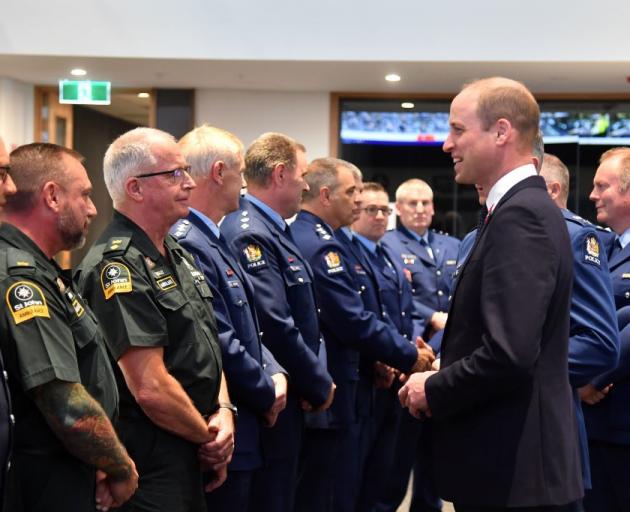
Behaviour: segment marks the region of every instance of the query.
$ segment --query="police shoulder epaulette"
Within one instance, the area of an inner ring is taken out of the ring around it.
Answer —
[[[596,230],[608,233],[611,233],[612,231],[610,227],[606,227],[598,225],[594,225],[594,226],[596,229]]]
[[[120,236],[118,237],[111,237],[107,242],[104,249],[103,253],[106,254],[115,252],[124,253],[127,249],[132,238],[128,236]]]
[[[10,247],[7,251],[7,269],[22,268],[35,268],[36,264],[33,255],[28,252],[14,247]]]
[[[320,238],[324,240],[330,240],[332,237],[321,224],[316,224],[315,227],[315,231],[319,237]]]
[[[573,222],[582,226],[594,227],[591,222],[575,214],[573,214],[568,217],[565,217],[567,220]]]
[[[244,230],[248,229],[250,226],[250,221],[249,212],[246,210],[242,210],[240,216],[240,227],[243,231]]]
[[[178,222],[175,226],[175,228],[172,232],[173,237],[177,240],[183,239],[188,233],[192,227],[192,225],[189,220],[183,219]]]

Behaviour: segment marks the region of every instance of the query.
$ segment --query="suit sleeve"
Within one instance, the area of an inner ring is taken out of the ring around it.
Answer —
[[[275,398],[275,390],[273,382],[270,377],[256,359],[249,354],[233,327],[230,318],[229,310],[220,289],[217,285],[219,281],[216,268],[209,255],[209,251],[203,251],[182,239],[179,243],[193,254],[197,264],[204,274],[213,294],[213,307],[217,322],[219,341],[221,349],[223,365],[230,392],[238,403],[243,403],[259,414],[264,414],[273,405]]]
[[[574,277],[570,317],[569,362],[569,375],[572,388],[580,387],[588,383],[597,376],[614,369],[617,365],[619,356],[619,337],[615,307],[605,251],[599,249],[599,254],[595,257],[596,249],[602,247],[594,229],[583,229],[572,235],[572,247],[574,258]]]
[[[480,301],[481,323],[484,327],[478,347],[469,355],[453,362],[428,379],[426,383],[427,400],[435,418],[444,418],[469,410],[501,396],[509,395],[520,387],[528,385],[541,349],[542,329],[541,319],[545,319],[556,284],[556,276],[560,266],[560,256],[554,247],[541,218],[534,212],[526,208],[510,207],[496,211],[493,227],[486,234],[482,257],[475,260],[470,259],[462,272],[458,286],[462,287],[467,272],[481,272],[481,292]],[[523,255],[537,256],[535,264],[524,263]],[[454,316],[467,313],[452,310],[447,329]]]
[[[273,245],[264,237],[249,232],[233,240],[233,248],[254,285],[256,305],[264,334],[263,340],[277,361],[288,371],[291,381],[290,385],[313,406],[317,407],[326,401],[333,380],[316,355],[306,344],[294,321],[285,288],[284,281]],[[247,261],[244,250],[249,246],[260,248],[261,254],[256,266]]]
[[[378,319],[373,312],[366,310],[348,269],[348,260],[340,245],[330,245],[320,245],[310,258],[311,266],[315,274],[317,299],[321,307],[321,321],[331,330],[337,333],[343,333],[338,336],[339,340],[352,349],[360,351],[362,355],[385,363],[404,372],[408,372],[416,362],[418,350],[392,327]],[[342,257],[339,267],[330,268],[326,261],[326,257],[331,251],[340,253]]]

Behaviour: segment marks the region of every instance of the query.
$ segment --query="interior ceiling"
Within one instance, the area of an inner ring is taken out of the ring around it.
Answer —
[[[244,90],[371,92],[378,93],[452,93],[457,91],[462,83],[477,77],[501,75],[524,81],[534,93],[603,93],[630,94],[630,85],[626,79],[630,72],[630,61],[626,62],[361,62],[321,61],[230,61],[138,59],[0,55],[0,75],[37,85],[55,85],[60,78],[71,78],[69,71],[77,66],[88,70],[87,79],[112,81],[112,87],[135,88],[166,87],[179,88],[210,88]],[[397,83],[388,83],[383,79],[386,73],[398,73],[403,79]]]

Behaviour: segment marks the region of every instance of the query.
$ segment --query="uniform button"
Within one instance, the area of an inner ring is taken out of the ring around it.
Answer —
[[[321,314],[321,310],[322,309],[318,308],[317,309],[318,314]]]
[[[626,299],[630,298],[630,292],[626,291],[628,292],[625,292],[625,297]]]
[[[441,276],[442,274],[441,270],[437,270],[436,272],[437,276]]]
[[[268,365],[267,363],[263,363],[262,365],[263,369],[266,369]]]
[[[402,313],[401,311],[401,316],[404,317],[406,313],[403,311]]]
[[[403,334],[403,337],[406,339],[409,337],[405,334]]]
[[[11,461],[8,461],[7,464],[6,468],[8,472],[10,470],[11,466]]]
[[[362,290],[360,291],[364,291],[366,289],[365,285],[362,285],[360,289]]]
[[[260,337],[263,337],[264,332],[262,331],[260,331],[259,334]]]
[[[239,306],[243,304],[243,300],[239,300],[238,303]]]
[[[15,418],[13,414],[11,414],[10,413],[9,418],[11,425],[15,425]]]
[[[4,371],[3,372],[3,376],[5,381],[8,381],[8,374],[6,370]]]
[[[382,315],[385,317],[387,317],[387,315],[388,317],[387,312],[383,311]]]
[[[443,296],[444,294],[445,293],[441,290],[438,290],[437,295],[439,296]]]
[[[303,283],[304,281],[305,280],[301,277],[299,277],[298,280],[298,282]]]
[[[412,293],[415,293],[416,292],[415,288],[412,288]]]

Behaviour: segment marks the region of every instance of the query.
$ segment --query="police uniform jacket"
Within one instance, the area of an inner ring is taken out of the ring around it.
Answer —
[[[432,315],[438,311],[447,311],[452,283],[452,276],[456,269],[457,255],[460,242],[458,239],[429,230],[428,237],[433,254],[432,259],[426,249],[413,235],[409,230],[402,226],[396,229],[386,233],[382,240],[383,244],[389,247],[396,255],[396,261],[401,264],[410,272],[415,314],[424,320],[425,326],[428,326]]]
[[[160,347],[164,349],[164,363],[168,371],[182,386],[202,415],[210,414],[214,410],[220,385],[221,357],[217,339],[217,330],[211,303],[212,295],[204,276],[194,265],[192,258],[169,234],[164,243],[167,256],[163,257],[142,229],[121,213],[114,211],[113,219],[89,251],[78,268],[75,277],[84,295],[101,321],[111,355],[117,361],[130,347]],[[128,389],[121,372],[116,370],[121,400],[121,419],[145,416]]]
[[[180,220],[171,230],[178,243],[192,254],[198,267],[202,271],[213,294],[213,305],[218,327],[224,369],[232,402],[236,403],[239,411],[238,424],[235,435],[235,451],[228,470],[251,470],[262,465],[262,454],[260,438],[262,425],[261,416],[268,411],[275,401],[275,387],[270,375],[283,371],[260,342],[260,332],[254,307],[253,289],[249,280],[234,258],[225,242],[217,237],[199,214],[191,211],[187,219]]]
[[[302,421],[298,399],[303,398],[316,407],[322,405],[327,399],[333,380],[327,370],[322,345],[315,293],[311,268],[287,231],[283,231],[265,212],[246,198],[240,198],[240,210],[227,215],[221,225],[221,232],[228,241],[232,250],[249,276],[255,290],[254,299],[262,330],[262,341],[278,362],[289,374],[289,392],[286,409],[280,415],[276,427],[266,434],[265,444],[272,456],[282,457],[295,454],[300,445]]]
[[[55,261],[50,259],[22,232],[8,223],[0,225],[0,285],[4,302],[3,313],[0,317],[0,328],[3,334],[0,341],[13,401],[16,426],[14,433],[14,461],[11,479],[16,486],[30,479],[29,468],[22,463],[20,455],[47,457],[47,464],[56,459],[65,466],[75,464],[82,469],[75,474],[86,476],[84,481],[66,482],[70,485],[93,487],[94,472],[68,453],[61,441],[55,436],[29,394],[33,389],[53,381],[80,383],[102,406],[111,420],[117,412],[118,398],[114,377],[98,322],[83,299],[73,288],[70,276],[59,268]],[[9,496],[12,511],[20,508],[20,495]],[[54,474],[57,469],[54,465],[47,468],[47,472]],[[20,493],[12,484],[9,494]],[[42,496],[46,495],[46,490],[40,489]]]
[[[610,255],[615,241],[614,233],[600,233],[606,253],[611,256],[608,261],[619,330],[620,354],[618,365],[614,370],[604,373],[592,381],[596,387],[602,388],[608,384],[613,383],[613,387],[605,398],[594,406],[583,405],[587,428],[589,438],[601,441],[630,445],[630,410],[628,406],[630,399],[630,314],[630,257],[630,244],[614,255]]]
[[[568,372],[569,307],[572,282],[572,253],[566,225],[559,210],[548,196],[544,182],[539,176],[530,176],[511,187],[499,201],[462,268],[454,291],[442,345],[441,370],[426,381],[426,394],[434,423],[435,471],[441,496],[456,503],[492,507],[523,507],[567,504],[580,498],[583,492],[577,437]]]
[[[410,370],[416,360],[417,352],[409,342],[379,318],[377,314],[367,308],[360,298],[366,287],[355,278],[357,271],[365,272],[362,267],[351,270],[352,264],[345,249],[327,224],[313,213],[302,210],[290,228],[297,245],[309,262],[314,274],[315,289],[321,310],[321,321],[328,354],[328,366],[337,385],[334,402],[330,412],[332,424],[336,425],[353,423],[355,419],[355,389],[359,376],[359,354],[381,361],[405,372]]]

